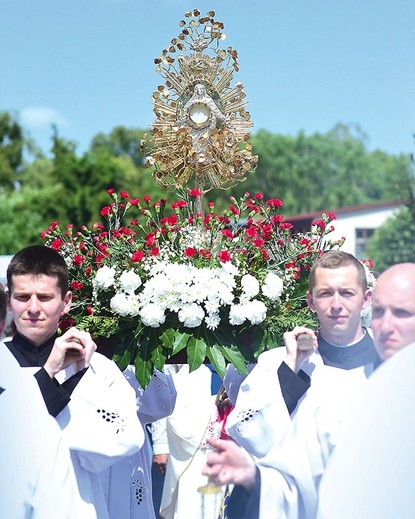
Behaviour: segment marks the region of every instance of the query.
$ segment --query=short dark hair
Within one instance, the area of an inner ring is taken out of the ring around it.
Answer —
[[[7,295],[4,288],[3,284],[0,283],[0,322],[5,321],[7,316]]]
[[[46,246],[40,245],[34,245],[25,248],[16,253],[10,262],[7,271],[7,282],[9,293],[12,294],[13,276],[26,275],[45,275],[57,278],[59,288],[61,289],[62,297],[64,297],[68,291],[69,275],[68,268],[63,257],[56,251]]]
[[[315,286],[316,270],[318,268],[335,269],[350,266],[354,266],[357,271],[359,284],[364,292],[366,291],[368,287],[365,268],[361,262],[355,257],[353,255],[343,251],[329,251],[322,254],[315,262],[310,270],[309,279],[309,290],[311,293]]]

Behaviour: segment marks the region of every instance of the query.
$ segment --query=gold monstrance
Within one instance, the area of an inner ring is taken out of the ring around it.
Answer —
[[[186,20],[180,20],[181,32],[155,61],[158,73],[165,79],[165,84],[159,86],[153,94],[154,112],[157,118],[150,133],[151,138],[144,137],[143,148],[148,143],[149,150],[146,166],[153,166],[155,179],[164,187],[193,186],[204,195],[212,188],[227,189],[244,180],[247,172],[256,169],[257,156],[252,155],[252,146],[249,140],[252,124],[249,113],[245,109],[247,101],[242,83],[231,84],[234,72],[239,71],[238,54],[231,46],[221,50],[220,45],[227,36],[222,32],[225,24],[214,20],[215,12],[211,10],[202,18],[198,9],[185,13]],[[203,195],[198,198],[197,212],[203,215]]]

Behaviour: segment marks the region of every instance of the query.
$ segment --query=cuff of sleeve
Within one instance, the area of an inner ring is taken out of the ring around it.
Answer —
[[[153,443],[153,454],[169,454],[169,447],[168,443],[162,442],[158,443]]]
[[[311,385],[310,377],[305,372],[301,371],[297,374],[289,368],[285,362],[282,362],[278,370],[278,376],[282,394],[288,410],[290,414],[293,412],[300,398],[304,395]]]
[[[256,466],[255,481],[252,491],[249,491],[243,487],[238,485],[235,485],[228,502],[227,511],[227,515],[228,519],[257,519],[259,516],[260,494],[261,487],[260,472]]]
[[[37,381],[45,403],[50,415],[55,417],[60,413],[69,402],[70,398],[67,392],[59,384],[54,378],[50,378],[48,374],[44,368],[42,368],[34,375]]]
[[[68,395],[71,395],[77,385],[80,381],[81,379],[88,369],[89,368],[84,368],[84,369],[76,373],[62,384],[63,389],[64,388]]]

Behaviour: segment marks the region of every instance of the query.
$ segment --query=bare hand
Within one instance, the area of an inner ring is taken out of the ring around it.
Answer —
[[[208,453],[207,462],[202,471],[202,473],[221,485],[231,483],[244,486],[247,490],[251,490],[254,485],[256,469],[254,462],[247,452],[243,450],[232,440],[206,440],[216,451]]]
[[[88,332],[81,332],[75,328],[71,328],[55,341],[52,350],[44,366],[44,368],[52,379],[59,371],[73,365],[76,373],[89,366],[90,360],[92,355],[96,350],[96,345]]]
[[[165,474],[166,470],[166,466],[169,458],[169,454],[157,454],[153,456],[153,463],[157,469],[157,470],[163,474]]]
[[[284,341],[287,352],[285,359],[285,363],[297,374],[300,370],[302,365],[318,347],[317,338],[313,330],[309,329],[309,328],[297,326],[291,331],[284,333]],[[301,334],[306,334],[310,336],[313,342],[313,348],[306,350],[302,350],[298,348],[297,339]]]

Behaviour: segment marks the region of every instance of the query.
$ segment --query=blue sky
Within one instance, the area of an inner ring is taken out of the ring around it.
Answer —
[[[197,7],[204,13],[211,9],[216,10],[216,19],[225,23],[226,44],[238,50],[241,69],[234,78],[244,83],[255,131],[263,128],[275,133],[295,135],[302,130],[308,135],[315,132],[327,132],[337,123],[358,124],[367,135],[368,150],[380,149],[392,154],[414,152],[415,125],[415,0],[256,0],[100,0],[2,0],[0,4],[0,109],[18,114],[21,123],[46,152],[50,146],[51,122],[56,123],[62,136],[76,142],[79,154],[86,150],[92,137],[100,131],[108,132],[116,125],[146,129],[155,118],[152,111],[151,94],[163,80],[154,70],[154,59],[180,31],[179,22],[185,11]]]

